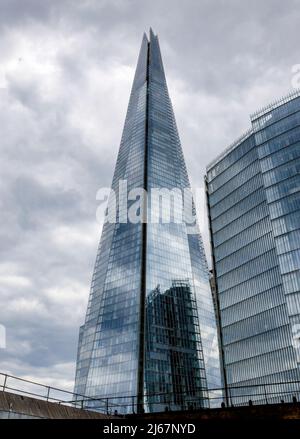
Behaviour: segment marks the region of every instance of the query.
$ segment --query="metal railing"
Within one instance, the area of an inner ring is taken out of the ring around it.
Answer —
[[[181,410],[189,410],[210,409],[224,407],[291,403],[297,403],[300,399],[300,381],[274,382],[239,386],[231,385],[226,388],[216,388],[202,391],[178,392],[165,392],[144,394],[144,403],[141,407],[141,398],[136,395],[130,395],[106,397],[92,397],[57,388],[7,374],[0,373],[0,390],[57,403],[73,407],[96,411],[110,415],[140,413],[149,411],[154,412]]]
[[[83,408],[84,404],[79,404],[78,401],[85,401],[85,405],[90,399],[93,400],[85,395],[77,394],[73,392],[57,388],[57,387],[47,385],[39,383],[26,379],[7,374],[0,373],[0,390],[14,393],[16,394],[43,400],[47,402],[52,402],[74,407]],[[102,408],[106,410],[107,404]]]

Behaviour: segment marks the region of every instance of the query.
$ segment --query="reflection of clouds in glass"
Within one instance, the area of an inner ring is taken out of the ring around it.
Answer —
[[[133,278],[137,273],[138,268],[137,270],[132,269],[132,264],[133,263],[124,261],[125,262],[120,263],[116,263],[111,269],[107,278],[106,282],[110,284],[109,287],[112,288],[121,287],[124,283],[124,279],[130,278],[134,279]]]

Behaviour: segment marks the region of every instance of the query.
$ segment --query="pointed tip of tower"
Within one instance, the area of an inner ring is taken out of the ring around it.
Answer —
[[[148,43],[148,37],[145,31],[143,34],[143,40],[146,40]]]
[[[149,33],[150,35],[150,39],[155,38],[155,35],[151,26],[150,27]]]

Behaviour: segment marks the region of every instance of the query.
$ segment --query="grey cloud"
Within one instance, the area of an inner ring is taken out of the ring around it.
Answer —
[[[32,177],[18,177],[14,183],[12,190],[15,194],[14,201],[18,211],[20,221],[24,228],[26,222],[34,224],[40,223],[40,227],[44,221],[48,219],[48,222],[53,217],[59,220],[70,222],[80,219],[80,213],[81,196],[76,190],[60,191],[53,189],[50,190],[40,184]],[[26,217],[26,221],[22,220]]]

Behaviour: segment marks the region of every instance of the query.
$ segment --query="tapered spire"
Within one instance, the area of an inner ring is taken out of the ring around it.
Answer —
[[[204,271],[205,256],[200,245],[201,237],[187,234],[187,223],[164,222],[160,223],[150,220],[151,214],[147,222],[131,222],[128,214],[129,200],[135,201],[128,196],[124,205],[120,195],[120,183],[126,182],[126,196],[133,190],[142,189],[147,191],[148,201],[153,188],[183,190],[190,187],[166,81],[158,38],[150,27],[149,38],[144,33],[140,50],[112,185],[113,196],[109,197],[108,210],[113,204],[118,215],[115,222],[105,222],[96,260],[85,323],[81,328],[79,341],[75,391],[96,398],[109,398],[114,408],[126,412],[144,408],[151,411],[165,410],[166,394],[171,409],[187,408],[191,403],[196,407],[208,407],[207,384],[211,385],[211,371],[218,367],[210,364],[212,348],[207,329],[214,316],[213,305],[208,299],[209,295],[208,272]],[[199,321],[196,304],[206,316]],[[150,200],[149,211],[157,205]],[[120,211],[127,218],[128,222],[122,220]],[[201,331],[204,335],[204,343],[202,348]],[[215,331],[212,320],[211,334]],[[122,397],[122,407],[117,406]]]
[[[133,84],[132,89],[135,90],[139,88],[146,80],[147,75],[147,71],[148,65],[147,67],[148,57],[148,48],[149,42],[146,33],[144,33],[140,50],[137,65]]]
[[[166,81],[165,76],[160,47],[159,43],[158,36],[153,33],[152,28],[150,28],[150,49],[149,58],[150,68],[149,70],[152,77],[152,79],[154,79]]]

